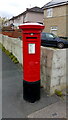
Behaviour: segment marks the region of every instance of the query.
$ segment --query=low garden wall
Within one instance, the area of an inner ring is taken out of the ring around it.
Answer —
[[[57,90],[61,90],[65,88],[66,88],[66,76],[67,78],[66,71],[66,49],[58,49],[43,47],[41,47],[41,86],[43,86],[47,93],[48,92],[49,94],[53,94],[57,88]],[[22,52],[23,54],[22,47],[22,42],[21,40],[17,38],[13,38],[0,34],[0,43],[3,44],[4,47],[11,52],[12,52],[15,57],[17,57],[17,58],[20,64],[21,63],[23,66],[23,59]]]
[[[0,43],[2,43],[4,47],[8,50],[10,51],[8,52],[12,52],[15,57],[17,57],[17,58],[20,64],[21,63],[22,64],[23,63],[22,56],[22,41],[20,39],[16,38],[9,37],[4,35],[0,34]]]
[[[41,47],[41,76],[42,82],[41,80],[42,84],[48,93],[53,94],[57,88],[57,90],[61,90],[65,88],[66,88],[66,77],[67,79],[66,70],[66,66],[67,68],[66,63],[66,49],[57,49],[49,48]]]

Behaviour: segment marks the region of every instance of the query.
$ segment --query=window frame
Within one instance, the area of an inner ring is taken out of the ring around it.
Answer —
[[[47,18],[54,16],[53,15],[53,8],[49,8],[48,10],[47,8],[47,16],[46,14]]]

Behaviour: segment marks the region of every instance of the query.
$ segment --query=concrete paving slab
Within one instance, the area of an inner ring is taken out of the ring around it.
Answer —
[[[44,89],[41,88],[41,99],[38,101],[34,103],[30,103],[23,100],[23,89],[22,85],[23,87],[22,82],[22,70],[20,69],[19,68],[17,65],[15,65],[5,53],[2,53],[2,117],[5,118],[27,118],[28,115],[34,112],[44,108],[49,105],[50,105],[59,101],[58,97],[54,95],[55,96],[48,96],[44,90]]]
[[[28,118],[66,118],[66,102],[62,102],[61,101],[57,102],[48,106],[44,108],[29,115],[28,114]]]

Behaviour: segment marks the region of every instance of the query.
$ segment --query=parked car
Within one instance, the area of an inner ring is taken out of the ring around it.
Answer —
[[[48,46],[46,45],[50,46],[54,46],[60,48],[68,47],[68,40],[63,39],[57,36],[52,33],[48,33],[42,32],[41,35],[41,45],[44,46]]]

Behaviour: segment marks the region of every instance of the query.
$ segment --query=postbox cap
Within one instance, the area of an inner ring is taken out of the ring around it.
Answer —
[[[44,25],[37,23],[26,23],[22,24],[18,27],[23,30],[26,29],[37,29],[41,30],[44,29]]]

